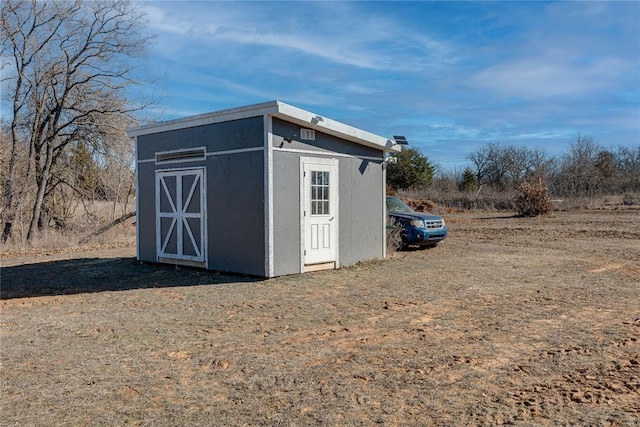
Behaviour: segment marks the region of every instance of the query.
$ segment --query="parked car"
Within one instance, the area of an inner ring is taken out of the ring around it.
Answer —
[[[402,240],[402,246],[418,245],[424,247],[434,247],[441,241],[447,237],[448,231],[444,220],[442,217],[426,213],[415,211],[397,197],[387,195],[386,200],[387,214],[394,223],[402,227],[400,233]]]

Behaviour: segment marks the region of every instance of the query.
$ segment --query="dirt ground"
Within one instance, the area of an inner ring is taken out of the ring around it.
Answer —
[[[613,207],[600,210],[557,212],[543,218],[516,218],[504,213],[461,212],[445,214],[451,236],[436,249],[399,252],[387,260],[364,263],[348,268],[266,280],[136,263],[132,245],[103,246],[75,251],[6,254],[1,260],[1,425],[222,425],[237,426],[379,425],[400,426],[449,425],[539,425],[628,426],[640,424],[640,209]]]

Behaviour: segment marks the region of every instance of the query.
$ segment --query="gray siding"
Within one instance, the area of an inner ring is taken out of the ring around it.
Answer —
[[[339,215],[340,225],[339,246],[340,265],[345,266],[352,265],[360,261],[384,257],[382,232],[385,219],[383,209],[384,203],[382,182],[383,172],[381,162],[341,158],[339,164],[339,187],[340,195],[339,206],[340,210]]]
[[[264,152],[251,152],[211,157],[207,163],[207,184],[208,264],[210,269],[231,272],[236,272],[261,276],[265,276],[265,250],[264,191]]]
[[[138,182],[137,189],[137,216],[138,242],[137,242],[139,257],[140,261],[156,262],[156,221],[155,217],[156,213],[155,208],[155,164],[151,163],[138,164],[137,171],[137,178]]]
[[[273,236],[274,272],[275,276],[300,273],[301,246],[300,225],[300,179],[299,175],[300,165],[300,156],[294,153],[280,152],[273,152],[273,225],[274,229]]]
[[[168,151],[185,148],[189,148],[207,146],[207,152],[212,152],[260,147],[264,147],[263,118],[261,116],[252,118],[238,120],[154,134],[137,137],[138,143],[138,160],[153,159],[156,152]]]
[[[329,155],[333,153],[340,153],[354,156],[375,157],[382,158],[382,151],[343,140],[339,138],[316,131],[315,133],[316,137],[316,141],[300,141],[300,127],[301,126],[273,118],[273,146],[278,148],[314,151]],[[291,143],[283,142],[282,138],[288,138],[293,135],[298,135]]]

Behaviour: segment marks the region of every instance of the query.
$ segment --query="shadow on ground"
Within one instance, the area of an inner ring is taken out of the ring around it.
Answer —
[[[2,268],[0,276],[0,299],[46,296],[153,288],[259,281],[263,278],[224,274],[206,270],[185,268],[166,265],[141,263],[132,258],[83,258],[30,264]]]
[[[519,219],[526,218],[518,214],[511,214],[509,215],[490,216],[486,217],[479,217],[478,220],[491,220],[510,219]]]

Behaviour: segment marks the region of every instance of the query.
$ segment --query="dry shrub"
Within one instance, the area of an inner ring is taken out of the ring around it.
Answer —
[[[537,182],[526,182],[521,185],[519,193],[515,200],[515,205],[518,215],[530,217],[547,214],[553,210],[553,205],[548,193],[548,190],[540,178]]]

